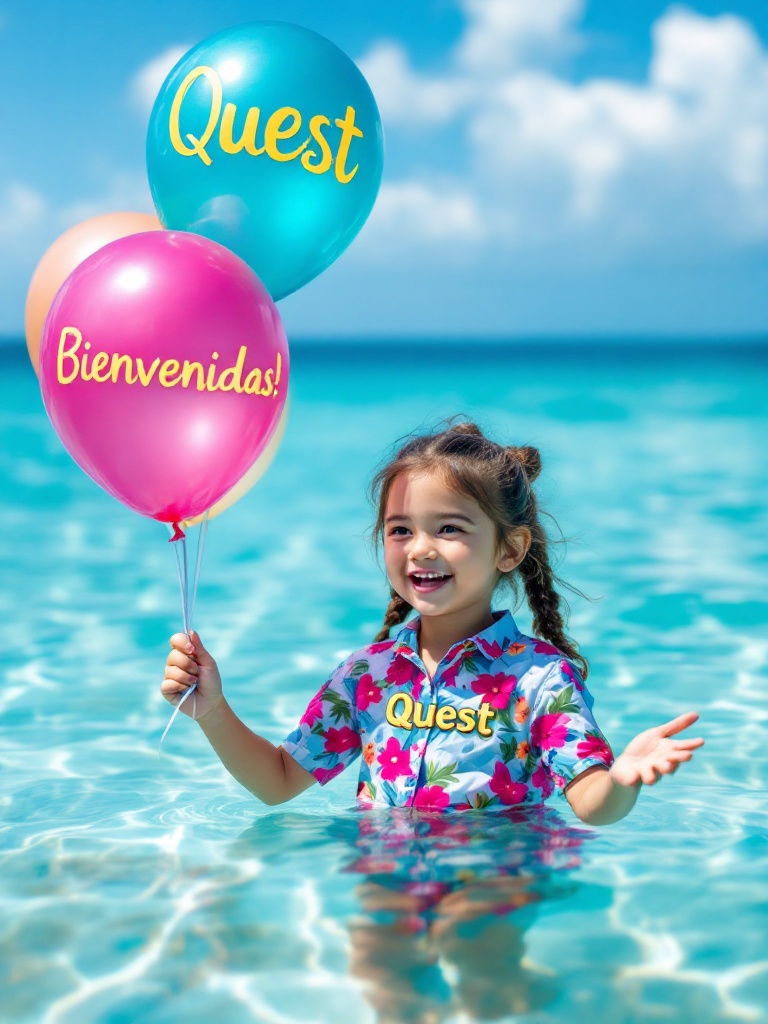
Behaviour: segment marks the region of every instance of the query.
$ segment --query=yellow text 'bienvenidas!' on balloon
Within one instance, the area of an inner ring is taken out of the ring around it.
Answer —
[[[258,145],[256,140],[261,114],[260,107],[248,107],[240,137],[236,141],[234,127],[237,110],[235,103],[224,103],[222,81],[215,69],[202,65],[189,72],[180,84],[172,103],[169,120],[169,133],[172,146],[181,156],[198,157],[207,167],[213,163],[208,147],[218,126],[218,144],[223,154],[236,154],[243,151],[252,156],[266,155],[277,162],[289,162],[299,158],[302,168],[313,174],[325,174],[333,165],[335,177],[342,184],[347,184],[355,175],[359,167],[346,168],[350,147],[354,138],[363,138],[363,131],[355,124],[356,110],[347,105],[344,118],[335,118],[335,126],[341,131],[335,155],[328,137],[331,120],[323,114],[312,115],[306,129],[310,134],[299,145],[287,149],[281,148],[280,141],[294,138],[302,129],[302,116],[296,108],[288,106],[281,107],[270,114],[264,127],[262,145]],[[207,123],[199,137],[187,132],[182,140],[180,121],[183,102],[190,88],[202,75],[209,82],[211,94]]]
[[[224,366],[218,364],[219,352],[212,352],[210,362],[205,365],[199,361],[154,358],[148,365],[142,357],[103,351],[91,352],[91,342],[83,341],[81,332],[76,327],[68,326],[61,330],[57,354],[57,381],[64,386],[77,380],[101,383],[123,383],[148,387],[155,380],[164,388],[193,386],[199,392],[227,391],[273,398],[277,396],[282,366],[281,354],[277,352],[275,366],[264,369],[256,367],[245,373],[248,351],[246,344],[241,346],[234,364]]]

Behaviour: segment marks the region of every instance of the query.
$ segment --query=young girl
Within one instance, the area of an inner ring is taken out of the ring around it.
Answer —
[[[661,775],[673,773],[705,740],[672,738],[699,718],[694,710],[640,733],[616,759],[592,715],[593,698],[585,686],[589,665],[565,632],[533,486],[542,466],[537,448],[497,445],[470,422],[409,441],[373,481],[379,512],[374,533],[382,543],[392,597],[376,642],[348,656],[313,698],[296,727],[278,748],[245,727],[225,700],[216,663],[195,633],[173,635],[161,692],[173,704],[197,681],[197,720],[228,771],[266,804],[284,803],[316,782],[325,785],[361,755],[358,801],[364,807],[387,805],[435,811],[487,808],[498,810],[540,803],[558,787],[582,822],[598,825],[614,822],[630,812],[642,784],[653,785]],[[517,595],[517,581],[522,579],[533,616],[533,637],[521,634],[510,612],[492,611],[491,600],[500,583],[510,584]],[[181,711],[193,714],[188,700]]]

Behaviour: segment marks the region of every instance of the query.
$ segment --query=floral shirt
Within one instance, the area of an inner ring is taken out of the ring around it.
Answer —
[[[419,615],[402,626],[395,638],[370,645],[348,656],[311,700],[299,724],[282,743],[283,748],[323,786],[362,755],[357,795],[360,806],[409,806],[426,810],[502,809],[539,803],[592,765],[611,766],[614,757],[592,714],[593,699],[574,664],[552,645],[520,633],[510,612],[494,612],[494,624],[475,636],[451,647],[438,665],[431,681],[418,654]]]

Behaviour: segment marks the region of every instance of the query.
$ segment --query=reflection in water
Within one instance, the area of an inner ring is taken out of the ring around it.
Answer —
[[[461,1012],[476,1020],[495,1020],[545,1007],[558,995],[555,980],[530,970],[523,965],[525,931],[537,918],[541,902],[572,894],[578,888],[567,872],[580,864],[580,845],[596,833],[567,825],[551,807],[541,806],[498,813],[433,814],[406,808],[383,808],[335,817],[288,812],[259,818],[239,841],[233,854],[307,872],[309,850],[318,889],[331,873],[337,887],[340,874],[360,876],[354,887],[355,909],[345,920],[350,936],[349,973],[364,983],[364,993],[382,1024],[433,1024]]]

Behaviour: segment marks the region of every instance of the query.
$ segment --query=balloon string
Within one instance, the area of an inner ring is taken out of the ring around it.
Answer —
[[[181,597],[184,631],[189,640],[192,627],[192,616],[196,600],[201,565],[209,518],[209,514],[207,510],[198,531],[193,584],[190,592],[189,570],[186,537],[178,523],[166,524],[172,534],[170,539],[174,547]],[[159,753],[163,742],[182,706],[189,697],[195,693],[192,718],[196,720],[196,695],[197,683],[193,683],[178,703],[161,737],[158,751]]]
[[[183,610],[184,630],[189,639],[190,632],[189,613],[189,602],[190,598],[189,591],[189,581],[186,536],[177,547],[177,551],[180,545],[182,554],[183,580],[183,591],[185,599],[183,603]]]
[[[188,636],[189,631],[187,623],[187,593],[186,582],[182,558],[182,554],[179,547],[179,543],[174,543],[174,550],[181,597],[184,631]],[[179,540],[182,545],[186,546],[186,542],[184,536]]]
[[[191,599],[191,606],[189,612],[190,628],[195,607],[197,594],[200,571],[207,532],[209,519],[209,511],[206,510],[198,532],[194,579],[192,588]]]

